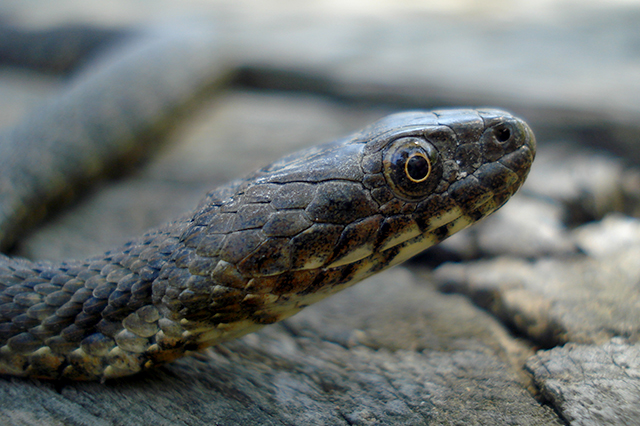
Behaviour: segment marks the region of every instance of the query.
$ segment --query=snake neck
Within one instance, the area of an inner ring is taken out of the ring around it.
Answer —
[[[119,249],[88,260],[58,263],[37,262],[0,256],[0,364],[6,359],[12,359],[12,366],[0,365],[5,371],[20,370],[20,363],[33,362],[34,357],[40,356],[45,366],[42,370],[51,371],[51,364],[60,363],[61,368],[66,366],[62,354],[75,353],[78,359],[96,358],[95,372],[83,367],[80,372],[60,374],[67,377],[92,378],[104,376],[104,356],[115,348],[129,351],[136,356],[148,350],[151,343],[149,338],[159,333],[164,315],[152,302],[153,283],[168,264],[175,264],[179,250],[177,240],[186,222],[174,222],[170,226],[147,234],[126,244]],[[172,321],[164,321],[165,326],[173,326],[173,334],[180,334],[183,330]],[[35,356],[37,350],[46,345],[46,353]],[[138,364],[140,360],[130,361],[126,364]]]

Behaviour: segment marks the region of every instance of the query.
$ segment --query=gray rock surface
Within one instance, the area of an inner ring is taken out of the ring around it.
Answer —
[[[601,260],[581,257],[566,259],[543,259],[533,262],[505,257],[494,260],[458,265],[451,264],[442,266],[435,274],[446,290],[468,294],[480,305],[489,309],[531,339],[546,347],[566,342],[600,343],[614,336],[624,336],[636,341],[640,335],[640,319],[637,312],[640,307],[640,294],[637,287],[640,273],[636,265],[640,249],[614,253]]]
[[[571,424],[582,425],[637,425],[640,418],[640,345],[630,344],[621,338],[615,338],[601,345],[588,345],[570,344],[547,351],[542,351],[527,361],[526,367],[533,375],[544,396],[556,406],[565,420]]]

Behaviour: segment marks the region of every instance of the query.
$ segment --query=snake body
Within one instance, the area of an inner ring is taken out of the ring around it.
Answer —
[[[391,115],[350,136],[290,155],[241,179],[209,192],[193,211],[114,250],[91,259],[58,263],[37,262],[0,256],[0,373],[50,379],[102,380],[129,375],[250,332],[293,315],[305,307],[382,270],[399,263],[495,211],[507,201],[523,183],[535,154],[535,139],[527,124],[502,110],[460,110],[416,111]]]

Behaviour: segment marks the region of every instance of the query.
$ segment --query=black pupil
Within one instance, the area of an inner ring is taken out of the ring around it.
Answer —
[[[509,128],[505,127],[498,127],[500,128],[496,128],[494,133],[497,141],[503,143],[509,140],[511,136],[511,133]]]
[[[410,178],[416,181],[419,181],[423,179],[428,175],[429,171],[429,166],[428,162],[425,157],[419,155],[415,155],[408,159],[407,167],[407,171]]]

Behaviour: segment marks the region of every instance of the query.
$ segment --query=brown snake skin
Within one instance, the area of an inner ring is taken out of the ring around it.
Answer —
[[[99,257],[57,264],[16,259],[0,255],[0,373],[50,379],[102,380],[133,374],[287,318],[307,306],[406,259],[495,211],[513,195],[525,180],[535,154],[535,139],[527,124],[503,111],[463,109],[399,113],[385,118],[349,137],[290,155],[244,178],[209,192],[192,212]]]

